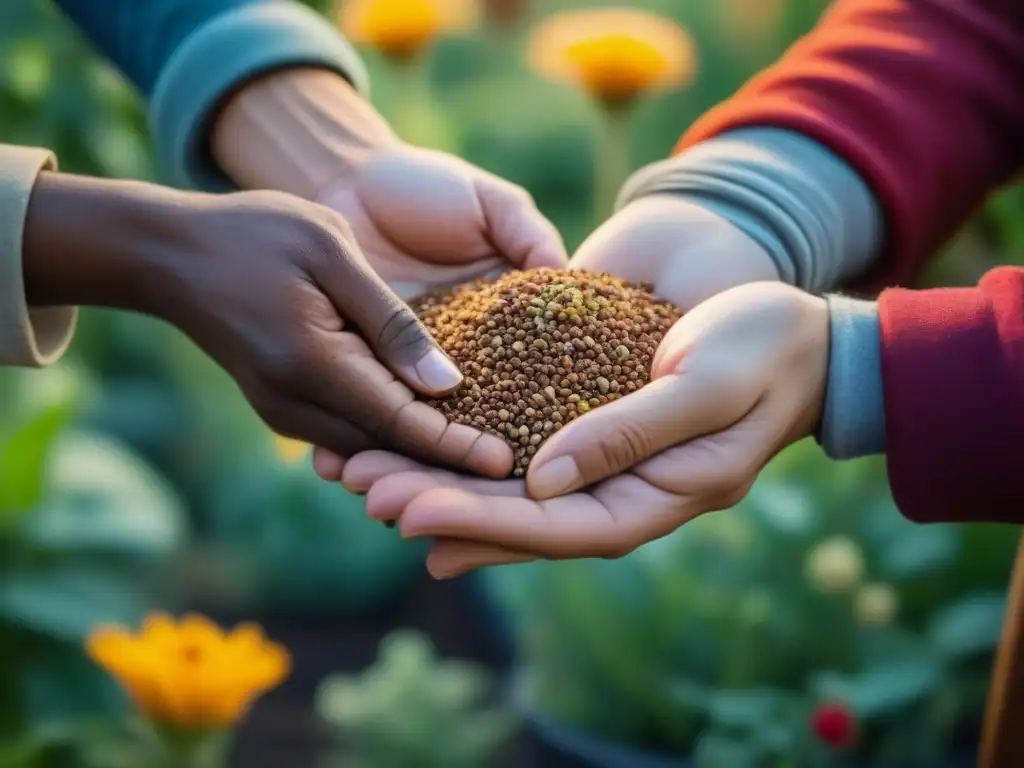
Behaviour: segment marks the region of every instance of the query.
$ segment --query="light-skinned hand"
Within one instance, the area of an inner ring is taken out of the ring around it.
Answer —
[[[367,492],[367,514],[380,520],[397,520],[404,537],[436,537],[427,565],[435,577],[451,577],[479,567],[543,558],[620,557],[705,512],[731,507],[745,496],[762,467],[785,446],[812,433],[820,421],[828,365],[829,319],[826,301],[779,283],[756,283],[730,289],[698,305],[674,325],[659,348],[652,366],[652,382],[642,389],[570,423],[539,450],[524,482],[485,480],[428,468],[393,454],[370,452],[352,458],[344,468],[343,484],[354,492]]]
[[[564,267],[568,258],[561,237],[524,189],[449,154],[412,146],[399,138],[373,106],[340,77],[331,71],[297,68],[275,73],[249,84],[230,100],[219,116],[211,137],[211,150],[221,168],[238,184],[249,189],[281,189],[321,204],[341,215],[368,265],[396,295],[407,300],[429,290],[512,268]],[[333,453],[322,447],[314,452],[314,467],[324,479],[338,481],[345,457],[361,447],[354,442],[348,450],[335,439]],[[448,455],[451,447],[439,446]]]

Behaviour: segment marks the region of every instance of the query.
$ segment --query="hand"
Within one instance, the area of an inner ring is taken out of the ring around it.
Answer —
[[[339,213],[279,192],[251,192],[220,196],[178,193],[152,185],[108,182],[48,173],[37,184],[27,217],[24,256],[27,295],[34,305],[95,304],[138,310],[164,319],[181,329],[232,375],[257,412],[276,432],[323,446],[343,455],[380,446],[498,477],[508,475],[513,454],[500,439],[463,426],[448,424],[442,415],[415,399],[407,385],[425,394],[444,395],[457,387],[462,377],[410,310],[368,265]]]
[[[212,153],[228,175],[243,187],[282,189],[319,202],[337,211],[347,220],[370,266],[403,298],[507,268],[563,267],[567,259],[563,242],[555,227],[540,213],[525,190],[446,153],[412,147],[398,139],[381,116],[344,79],[329,71],[295,69],[279,72],[248,85],[229,102],[216,121],[211,140]],[[324,479],[339,480],[344,458],[319,449],[314,453],[314,466]]]
[[[812,433],[820,421],[828,365],[829,317],[825,301],[779,283],[761,283],[732,288],[694,308],[674,325],[659,348],[652,367],[652,384],[567,425],[537,452],[526,481],[488,481],[423,467],[406,458],[376,452],[354,457],[344,469],[344,487],[367,494],[367,514],[383,520],[397,519],[404,537],[437,537],[427,565],[433,575],[447,578],[478,567],[543,558],[620,557],[707,511],[729,508],[744,497],[763,466],[782,448]]]
[[[728,221],[705,208],[676,196],[658,195],[638,199],[624,207],[587,238],[574,255],[570,263],[573,268],[609,273],[632,282],[651,282],[657,294],[673,302],[686,312],[705,300],[729,288],[746,283],[779,279],[778,271],[768,254],[752,239]]]
[[[330,71],[297,68],[280,71],[252,82],[236,94],[218,115],[211,134],[211,150],[219,166],[240,186],[251,189],[280,189],[321,203],[339,212],[348,222],[370,265],[404,298],[506,268],[563,267],[568,259],[558,230],[539,212],[526,190],[446,153],[413,147],[398,138],[380,114],[342,78]]]
[[[568,258],[558,230],[538,211],[527,191],[450,155],[395,142],[370,153],[352,172],[324,188],[317,200],[344,215],[372,267],[401,296],[407,299],[444,286],[511,268],[564,267]]]

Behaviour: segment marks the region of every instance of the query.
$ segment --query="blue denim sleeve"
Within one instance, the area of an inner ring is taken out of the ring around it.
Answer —
[[[234,189],[232,182],[217,168],[207,148],[207,137],[214,117],[228,95],[262,74],[291,67],[320,67],[337,73],[365,95],[369,89],[368,74],[356,50],[325,18],[295,0],[56,0],[57,4],[148,99],[150,128],[156,153],[175,184],[219,192]]]
[[[215,17],[230,10],[267,4],[278,0],[54,0],[56,5],[126,77],[147,99],[152,92],[163,68],[179,45],[193,32]]]

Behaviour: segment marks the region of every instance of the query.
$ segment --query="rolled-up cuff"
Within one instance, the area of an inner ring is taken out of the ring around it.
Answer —
[[[66,349],[74,330],[77,313],[73,307],[28,308],[25,292],[22,256],[24,226],[33,187],[40,171],[56,169],[56,157],[48,150],[0,145],[0,365],[43,367],[57,360]]]
[[[211,121],[228,96],[256,77],[275,70],[306,66],[332,70],[349,81],[360,93],[367,94],[369,87],[368,73],[356,50],[320,15],[297,3],[280,2],[244,7],[217,16],[186,39],[164,67],[156,84],[150,104],[151,130],[158,156],[169,170],[175,183],[214,192],[234,190],[236,186],[215,164],[208,148],[208,134]]]
[[[828,295],[831,328],[830,335],[829,369],[824,410],[819,440],[827,455],[835,459],[850,459],[884,452],[886,445],[885,405],[882,373],[880,324],[877,303]]]
[[[655,194],[672,194],[686,199],[718,214],[755,240],[773,260],[783,281],[815,293],[832,289],[842,282],[866,270],[879,250],[882,216],[867,186],[842,160],[809,138],[787,131],[768,127],[743,129],[711,138],[672,158],[643,168],[626,182],[617,201],[619,208],[635,198]]]

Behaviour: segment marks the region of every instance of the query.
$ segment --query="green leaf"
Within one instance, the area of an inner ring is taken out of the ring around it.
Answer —
[[[41,639],[36,641],[27,658],[20,666],[19,694],[23,702],[30,722],[41,723],[46,727],[73,730],[85,739],[101,726],[120,722],[127,711],[127,701],[125,695],[112,678],[89,659],[80,644]]]
[[[0,445],[0,526],[8,527],[31,512],[42,498],[46,483],[47,459],[54,442],[69,421],[73,413],[70,403],[60,403],[44,408],[41,412],[6,435]]]
[[[991,651],[998,643],[1004,619],[1006,599],[1003,593],[981,593],[970,596],[948,606],[939,612],[929,628],[928,637],[943,654],[950,658],[966,657]]]
[[[889,715],[922,699],[932,692],[941,681],[942,669],[936,660],[924,656],[895,663],[880,664],[858,675],[850,676],[828,673],[820,676],[812,685],[819,699],[842,701],[862,717],[871,718]]]
[[[68,553],[99,552],[144,557],[167,555],[178,549],[186,537],[187,528],[184,504],[167,482],[135,455],[117,442],[101,435],[73,432],[62,436],[51,456],[49,494],[39,511],[23,522],[22,534],[37,547]]]
[[[144,609],[132,585],[116,578],[104,577],[92,572],[70,569],[31,573],[14,573],[0,581],[0,614],[7,620],[27,629],[61,640],[79,643],[96,624],[112,622],[134,625],[144,613]]]
[[[764,688],[744,691],[732,690],[719,690],[714,692],[710,700],[710,714],[716,724],[728,728],[756,728],[770,721],[779,713],[783,699],[776,691]]]
[[[957,531],[951,526],[914,526],[911,530],[903,529],[897,534],[888,538],[880,555],[879,569],[888,580],[900,581],[945,568],[954,563],[960,551],[960,540]]]
[[[49,727],[33,728],[17,741],[0,743],[0,768],[42,768],[56,762],[53,758],[58,751],[66,751],[72,746],[73,734],[65,728]]]
[[[763,763],[764,755],[760,746],[745,740],[730,738],[720,734],[712,733],[706,733],[696,744],[693,756],[693,765],[697,768],[720,768],[725,765],[731,768],[756,768]]]

